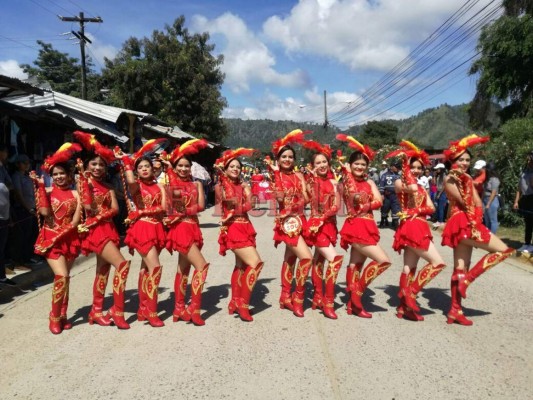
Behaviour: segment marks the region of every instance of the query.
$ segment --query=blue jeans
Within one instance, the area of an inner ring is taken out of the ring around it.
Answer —
[[[483,197],[484,215],[483,217],[485,226],[494,234],[495,234],[499,226],[497,213],[499,208],[499,198],[496,196],[488,209],[485,208],[489,201],[489,197]]]
[[[448,200],[445,192],[442,192],[437,201],[437,221],[440,222],[445,222],[446,216],[446,209],[448,205]]]

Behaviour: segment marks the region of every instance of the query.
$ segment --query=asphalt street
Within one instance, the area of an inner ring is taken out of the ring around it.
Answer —
[[[344,308],[345,264],[339,275],[336,300],[338,320],[330,320],[310,308],[311,284],[309,279],[305,317],[300,319],[278,306],[280,287],[279,273],[284,249],[273,247],[272,234],[273,219],[267,215],[251,218],[258,233],[257,248],[266,263],[251,302],[255,322],[247,323],[227,313],[230,277],[234,263],[232,254],[222,258],[218,253],[218,221],[208,210],[200,216],[205,241],[204,254],[211,264],[204,293],[203,310],[206,326],[200,327],[182,322],[172,323],[173,288],[177,257],[162,252],[163,275],[161,280],[159,311],[166,325],[157,329],[136,320],[138,255],[134,256],[127,288],[126,317],[131,326],[128,331],[88,324],[87,316],[91,306],[95,257],[79,257],[72,272],[69,316],[75,327],[56,336],[47,331],[52,289],[50,282],[0,305],[0,399],[213,399],[504,399],[530,399],[533,392],[533,306],[533,268],[515,259],[510,259],[486,273],[470,286],[467,299],[463,303],[466,315],[475,322],[471,327],[446,324],[445,314],[450,305],[449,282],[452,271],[452,250],[438,246],[449,266],[418,296],[425,322],[400,321],[395,315],[402,258],[391,249],[393,230],[383,229],[381,243],[393,260],[393,266],[374,282],[363,299],[366,309],[374,314],[371,320],[347,315]],[[112,305],[111,287],[109,283],[105,307]],[[484,252],[474,251],[474,260],[478,260]],[[440,244],[440,234],[435,232],[435,241]]]

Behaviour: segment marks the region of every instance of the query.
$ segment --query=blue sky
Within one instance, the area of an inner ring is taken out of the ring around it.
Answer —
[[[389,84],[369,97],[369,88],[383,77],[463,5],[472,6],[455,24],[455,28],[468,22],[468,18],[497,17],[497,9],[489,16],[487,10],[499,3],[489,0],[301,0],[238,0],[232,1],[210,0],[146,0],[142,1],[110,0],[19,0],[2,2],[2,23],[0,27],[0,74],[25,78],[18,64],[32,63],[37,57],[39,39],[52,44],[55,49],[79,58],[79,46],[62,33],[80,29],[78,24],[63,22],[56,15],[73,16],[82,11],[89,17],[100,16],[104,23],[87,23],[86,34],[94,42],[87,48],[98,69],[103,63],[103,57],[112,58],[128,38],[150,36],[154,29],[161,30],[183,13],[188,29],[194,32],[209,32],[217,54],[224,54],[225,60],[222,69],[227,76],[222,91],[229,104],[223,116],[258,119],[290,119],[298,121],[323,122],[323,90],[327,91],[328,114],[332,122],[343,128],[372,119],[407,117],[429,107],[434,107],[443,103],[458,104],[472,100],[475,90],[475,77],[468,77],[469,58],[474,54],[478,31],[474,29],[464,40],[441,51],[440,56],[429,54],[419,59],[407,59],[407,65],[417,66],[419,72],[408,82],[406,76],[395,81],[396,86],[406,82],[403,89]],[[454,30],[440,36],[445,46],[444,37]],[[429,84],[442,75],[437,84]]]

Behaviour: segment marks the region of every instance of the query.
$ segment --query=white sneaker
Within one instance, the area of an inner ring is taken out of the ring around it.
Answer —
[[[518,249],[516,250],[519,252],[527,252],[525,253],[533,252],[533,246],[524,244]]]

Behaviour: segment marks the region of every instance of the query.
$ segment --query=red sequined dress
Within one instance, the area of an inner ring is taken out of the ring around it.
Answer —
[[[170,252],[177,251],[183,254],[187,254],[194,243],[201,250],[203,246],[203,237],[199,226],[199,222],[197,214],[201,211],[198,205],[198,190],[196,184],[191,180],[183,180],[179,178],[173,170],[169,169],[167,175],[169,179],[169,200],[171,205],[171,210],[166,220],[166,224],[168,228],[165,247]]]
[[[136,210],[129,213],[128,220],[131,221],[124,242],[129,248],[129,252],[133,255],[134,249],[142,255],[146,255],[152,247],[156,248],[159,253],[165,247],[166,237],[162,222],[164,211],[162,205],[162,193],[161,189],[155,181],[147,182],[138,179],[139,191],[132,197]]]
[[[288,172],[274,171],[274,179],[272,183],[272,192],[276,195],[283,192],[283,200],[278,201],[278,211],[274,228],[274,244],[276,248],[282,242],[291,246],[296,246],[301,236],[305,238],[307,230],[307,221],[304,214],[305,201],[303,184],[296,172]],[[285,228],[290,225],[286,222],[291,222],[289,230]]]
[[[393,249],[399,252],[406,247],[428,250],[430,243],[433,238],[425,216],[431,216],[435,210],[432,204],[428,199],[426,190],[421,186],[417,184],[417,192],[413,193],[399,193],[398,196],[404,218],[402,218],[399,226],[394,235]]]
[[[80,254],[80,249],[81,243],[78,235],[77,228],[72,226],[71,223],[77,207],[78,202],[70,188],[64,189],[53,186],[52,191],[48,194],[50,207],[52,211],[50,215],[44,218],[44,222],[42,228],[39,233],[34,249],[36,254],[43,256],[48,259],[57,259],[63,255],[68,262],[74,259]]]
[[[249,219],[247,212],[251,209],[251,203],[246,195],[241,182],[234,182],[225,176],[221,176],[220,181],[221,195],[220,199],[223,219],[231,216],[221,227],[218,241],[219,245],[219,254],[225,256],[228,249],[236,249],[256,246],[256,232],[252,224]]]
[[[381,199],[374,199],[372,189],[366,178],[358,180],[349,172],[343,170],[343,197],[346,207],[347,213],[347,217],[340,232],[341,240],[341,247],[346,250],[352,243],[367,245],[375,245],[379,242],[380,236],[372,211],[381,207]]]
[[[306,238],[308,246],[328,247],[331,243],[335,247],[337,240],[338,231],[336,223],[336,215],[338,211],[338,207],[336,199],[336,188],[332,182],[331,177],[315,177],[310,175],[307,181],[311,194],[311,215],[308,222],[309,233]]]
[[[110,186],[105,183],[92,178],[83,188],[82,198],[83,204],[90,204],[93,216],[86,219],[85,224],[89,231],[82,235],[82,253],[86,256],[91,253],[101,254],[106,244],[111,241],[118,247],[120,242],[119,236],[113,221],[113,217],[117,214],[117,210],[115,210],[111,207],[112,203],[111,190]]]
[[[448,246],[454,248],[464,239],[472,239],[487,244],[490,240],[490,231],[482,224],[483,212],[482,206],[476,206],[474,196],[474,186],[472,178],[467,174],[458,173],[456,178],[461,196],[464,202],[464,205],[459,204],[453,200],[453,197],[449,196],[450,217],[446,223],[442,236],[442,245]],[[454,179],[453,169],[449,174],[448,179]]]

